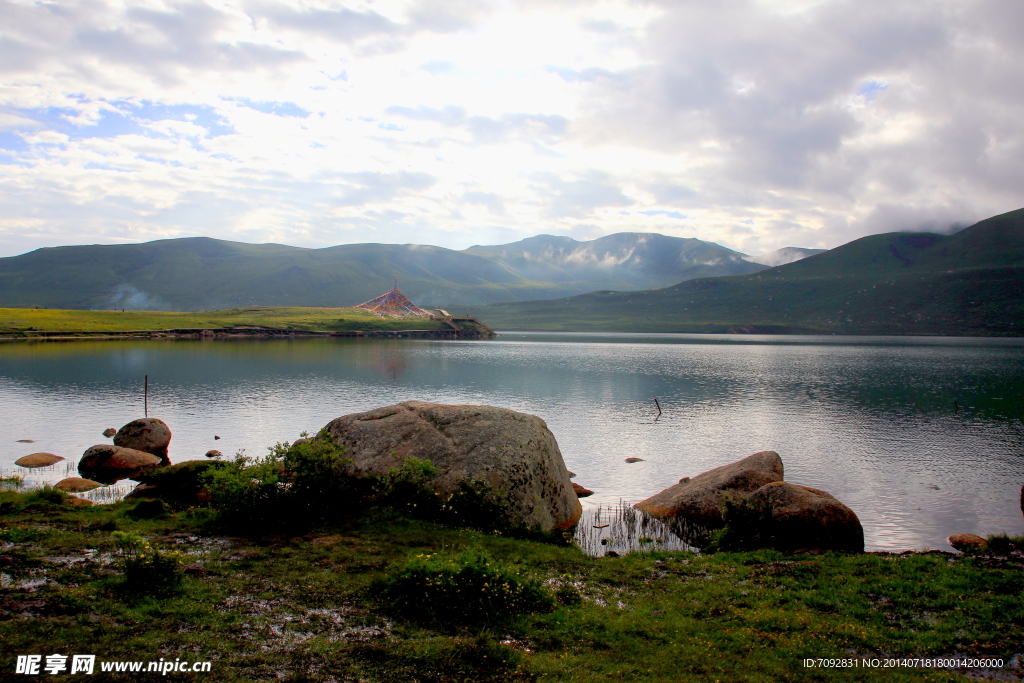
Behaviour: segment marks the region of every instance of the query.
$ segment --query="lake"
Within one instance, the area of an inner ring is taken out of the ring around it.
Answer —
[[[149,415],[166,420],[174,433],[170,453],[173,461],[201,458],[208,449],[261,455],[269,445],[315,432],[335,417],[407,400],[496,405],[541,416],[550,427],[577,482],[597,492],[582,501],[587,508],[643,499],[678,481],[762,450],[776,450],[785,462],[786,480],[826,490],[853,509],[863,522],[868,550],[948,549],[945,537],[956,532],[1024,534],[1019,494],[1024,475],[1024,339],[632,334],[502,333],[496,340],[472,341],[326,339],[190,341],[97,341],[0,344],[0,469],[10,473],[15,459],[36,451],[53,452],[75,462],[88,446],[108,441],[100,433],[143,415],[143,376],[150,375]],[[31,472],[36,481],[57,481],[68,468]]]

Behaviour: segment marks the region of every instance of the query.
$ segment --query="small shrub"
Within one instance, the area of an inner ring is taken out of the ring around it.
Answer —
[[[1024,548],[1024,538],[1012,538],[1004,533],[988,536],[986,550],[993,553],[1002,554],[1010,553],[1019,548]]]
[[[265,528],[283,523],[344,510],[356,505],[361,497],[346,474],[346,467],[352,461],[344,456],[345,450],[331,441],[324,431],[314,439],[300,444],[280,443],[272,447],[268,456],[259,460],[241,453],[221,467],[203,472],[199,481],[210,491],[212,507],[217,510],[220,520],[236,526]]]
[[[745,497],[726,494],[723,498],[722,509],[725,526],[711,535],[710,542],[705,550],[711,553],[721,550],[730,551],[748,551],[772,546],[771,528],[772,510],[770,504],[760,505],[752,503]]]
[[[554,605],[554,598],[540,583],[526,575],[522,569],[498,562],[475,549],[455,554],[420,555],[410,561],[394,576],[376,584],[380,599],[395,613],[410,620],[453,626],[470,626],[501,623],[525,614],[550,610]]]
[[[162,552],[153,548],[145,539],[137,534],[129,532],[113,531],[112,536],[121,554],[121,567],[124,577],[124,587],[132,592],[156,595],[171,595],[179,590],[183,580],[182,564],[184,556],[174,551]]]
[[[48,485],[46,485],[40,488],[28,491],[25,497],[25,501],[26,505],[40,504],[47,505],[61,505],[65,502],[66,496],[63,492]]]
[[[226,467],[206,471],[201,479],[210,492],[212,506],[217,510],[220,520],[229,524],[260,525],[277,519],[280,510],[278,504],[286,485],[282,478],[282,468],[276,460],[259,461],[240,452]]]

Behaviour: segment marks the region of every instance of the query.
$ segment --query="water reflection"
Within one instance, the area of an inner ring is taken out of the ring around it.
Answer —
[[[542,416],[552,429],[578,482],[598,493],[582,502],[589,508],[645,498],[679,480],[765,449],[781,453],[789,481],[827,490],[854,509],[865,525],[868,548],[945,547],[944,537],[952,532],[1024,533],[1017,495],[1024,480],[1024,391],[1024,340],[716,336],[712,335],[591,335],[519,333],[484,342],[405,340],[284,340],[92,342],[0,345],[0,437],[0,469],[29,452],[48,451],[76,460],[88,446],[106,441],[99,433],[142,415],[142,375],[150,375],[150,414],[167,420],[174,431],[170,455],[177,460],[200,457],[211,448],[261,454],[268,445],[318,429],[337,416],[406,400],[492,404]],[[663,413],[658,420],[653,398],[659,398]],[[35,444],[14,443],[23,437],[37,440]],[[624,463],[632,455],[644,462]]]

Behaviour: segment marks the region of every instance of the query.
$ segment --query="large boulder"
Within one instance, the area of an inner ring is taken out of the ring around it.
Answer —
[[[743,497],[769,483],[783,481],[783,464],[779,455],[773,451],[761,451],[734,463],[713,469],[690,479],[685,479],[653,496],[638,503],[634,507],[649,515],[661,519],[679,520],[707,529],[715,529],[724,526],[722,511],[724,495]]]
[[[158,457],[166,464],[168,460],[168,448],[172,435],[168,425],[161,420],[154,418],[142,418],[130,422],[117,431],[113,439],[114,445],[121,447],[149,453]]]
[[[27,468],[34,468],[50,466],[65,459],[65,458],[54,454],[42,452],[39,452],[21,457],[15,461],[15,465]]]
[[[470,405],[447,405],[409,401],[400,404],[341,417],[327,424],[326,430],[335,443],[344,447],[352,460],[348,474],[358,477],[385,475],[411,458],[428,460],[442,471],[427,484],[431,489],[443,493],[457,491],[462,482],[487,485],[493,502],[501,503],[508,524],[545,531],[572,528],[577,523],[582,511],[554,436],[539,417],[495,407]]]
[[[767,514],[761,534],[771,548],[787,551],[808,550],[832,550],[864,552],[864,535],[862,525],[854,512],[827,492],[786,482],[773,482],[759,488],[746,497],[750,508],[765,510]]]
[[[83,477],[107,484],[111,484],[123,479],[135,479],[143,473],[162,465],[162,460],[155,455],[137,450],[106,444],[100,444],[87,449],[84,453],[78,465],[78,471]]]

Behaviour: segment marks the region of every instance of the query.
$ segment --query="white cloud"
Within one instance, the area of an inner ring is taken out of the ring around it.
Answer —
[[[316,246],[367,241],[429,243],[458,248],[546,233],[585,239],[621,231],[649,231],[704,239],[752,254],[787,246],[832,247],[871,232],[966,223],[1024,205],[1018,181],[1024,174],[1024,10],[1017,0],[945,0],[924,4],[902,0],[735,0],[725,3],[609,0],[511,3],[332,0],[146,0],[67,0],[50,4],[15,0],[0,5],[0,256],[58,244],[132,241],[193,235]]]

